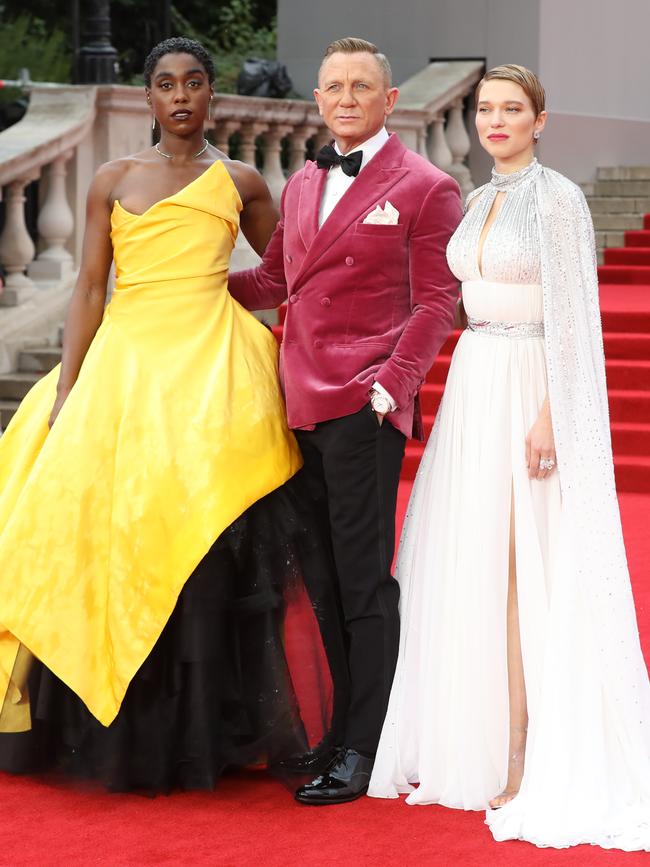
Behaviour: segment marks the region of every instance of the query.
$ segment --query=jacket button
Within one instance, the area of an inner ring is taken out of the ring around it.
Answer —
[[[331,299],[328,297],[323,297],[320,301],[321,306],[326,307],[332,306],[331,305]]]
[[[291,295],[289,298],[289,303],[294,304],[298,301],[298,299],[297,295]]]
[[[352,256],[348,256],[347,258],[346,256],[345,263],[346,265],[351,266],[354,264],[354,259]]]
[[[313,344],[314,348],[319,349],[323,347],[323,343],[320,339],[316,339]]]
[[[292,263],[293,259],[291,255],[290,254],[286,254],[286,260],[288,263]]]

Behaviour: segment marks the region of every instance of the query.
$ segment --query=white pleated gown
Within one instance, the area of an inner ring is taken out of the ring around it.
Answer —
[[[507,783],[509,727],[506,624],[511,505],[514,517],[520,628],[529,717],[525,775],[520,795],[504,809],[487,815],[496,839],[518,838],[557,847],[589,842],[624,848],[646,848],[650,842],[650,815],[645,816],[643,787],[623,761],[614,724],[608,729],[609,712],[603,709],[599,674],[600,658],[583,599],[573,598],[575,582],[567,580],[567,544],[562,532],[561,468],[543,481],[528,479],[524,442],[547,394],[540,256],[534,200],[524,171],[521,182],[510,187],[482,248],[482,274],[478,262],[480,234],[497,192],[488,185],[464,219],[448,247],[448,262],[460,281],[467,317],[492,324],[463,332],[454,353],[439,413],[415,480],[395,567],[401,590],[402,633],[397,668],[369,790],[372,797],[394,798],[407,792],[407,804],[437,804],[468,810],[484,810]],[[618,808],[624,808],[623,828],[619,828]],[[639,753],[639,768],[648,757]]]
[[[461,337],[453,357],[438,424],[415,482],[399,553],[397,576],[401,584],[404,640],[393,689],[400,708],[391,707],[375,767],[372,794],[378,794],[384,772],[391,763],[391,734],[399,740],[399,770],[393,779],[394,793],[413,790],[407,799],[409,803],[437,803],[465,809],[480,809],[506,785],[509,725],[506,646],[506,623],[511,501],[514,501],[520,618],[527,687],[533,697],[542,662],[547,602],[551,587],[553,541],[560,514],[560,495],[557,475],[542,482],[529,480],[525,459],[525,439],[547,394],[543,339],[491,336],[466,330]],[[535,322],[541,320],[541,286],[479,282],[464,283],[463,298],[469,316],[492,321],[508,316],[506,322]]]

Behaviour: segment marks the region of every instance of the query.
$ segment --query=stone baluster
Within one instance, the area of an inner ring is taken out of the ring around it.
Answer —
[[[0,296],[0,306],[15,306],[24,302],[34,293],[35,288],[31,279],[24,273],[34,256],[35,247],[25,223],[24,204],[26,200],[24,191],[26,186],[39,175],[18,179],[7,185],[4,228],[0,237],[0,261],[3,265],[7,274],[4,290]]]
[[[220,121],[215,124],[215,131],[214,136],[215,146],[226,155],[230,155],[229,139],[234,133],[238,131],[241,126],[241,121]]]
[[[443,171],[449,172],[453,162],[452,154],[446,139],[444,126],[445,122],[444,116],[438,116],[433,118],[430,128],[428,146],[428,157],[433,164]]]
[[[250,122],[242,125],[241,129],[240,160],[256,168],[255,151],[255,142],[257,137],[268,130],[268,124]]]
[[[452,164],[449,172],[458,182],[465,197],[474,187],[470,172],[465,162],[471,147],[471,141],[465,123],[463,108],[463,99],[459,98],[453,104],[450,111],[449,120],[446,133],[446,138],[452,157]]]
[[[315,149],[316,153],[324,146],[329,143],[333,140],[333,136],[330,130],[327,127],[323,126],[317,130],[315,137]]]
[[[417,143],[416,152],[429,161],[428,145],[429,133],[429,127],[424,123],[422,127],[417,134]]]
[[[290,175],[303,168],[305,164],[306,150],[306,142],[316,134],[316,127],[307,125],[303,125],[295,128],[290,136],[290,154],[289,173]]]
[[[58,157],[50,164],[48,174],[48,186],[45,200],[39,214],[37,225],[40,236],[43,242],[43,250],[29,266],[28,273],[33,280],[58,280],[70,275],[73,269],[73,257],[64,246],[74,229],[74,218],[66,197],[66,164],[73,155],[73,151],[69,150]]]
[[[264,148],[264,161],[263,174],[275,203],[279,203],[286,180],[281,163],[281,141],[292,131],[293,127],[283,124],[273,124],[263,136]]]

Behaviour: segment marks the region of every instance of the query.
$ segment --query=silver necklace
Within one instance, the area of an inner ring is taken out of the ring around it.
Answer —
[[[535,157],[528,165],[521,169],[510,174],[498,173],[494,167],[492,170],[491,184],[498,190],[502,190],[515,189],[528,178],[536,176],[541,169],[541,166]]]
[[[208,140],[204,138],[204,143],[201,149],[190,157],[190,159],[196,159],[205,152],[209,144]],[[163,152],[160,148],[157,142],[154,147],[159,154],[164,157],[168,159],[173,159],[176,155]]]

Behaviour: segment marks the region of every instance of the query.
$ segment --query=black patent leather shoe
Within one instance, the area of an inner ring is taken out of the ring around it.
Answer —
[[[367,791],[373,764],[373,760],[359,754],[356,750],[343,748],[339,753],[325,772],[297,790],[295,796],[296,800],[303,804],[316,805],[342,804],[353,801],[364,795]]]

